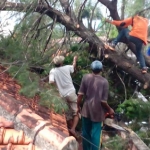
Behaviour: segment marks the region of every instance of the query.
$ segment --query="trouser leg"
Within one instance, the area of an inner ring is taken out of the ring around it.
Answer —
[[[131,36],[129,37],[129,41],[135,44],[136,48],[136,55],[137,59],[140,63],[140,67],[142,68],[146,68],[145,60],[143,55],[142,52],[143,41],[141,39]]]
[[[91,140],[91,136],[90,133],[91,135],[91,130],[92,126],[91,122],[88,118],[82,117],[82,133],[83,139],[82,137],[83,150],[91,150],[91,143],[90,145]]]
[[[115,45],[117,45],[118,41],[119,43],[123,37],[126,37],[128,40],[129,36],[129,31],[131,31],[127,28],[123,28],[118,34],[118,36],[111,42]]]
[[[102,123],[100,122],[92,122],[92,126],[91,137],[91,142],[93,143],[92,148],[92,150],[100,150],[101,148],[101,143],[102,129]]]

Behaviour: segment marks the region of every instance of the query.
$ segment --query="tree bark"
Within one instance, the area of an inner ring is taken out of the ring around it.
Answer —
[[[135,150],[150,150],[148,147],[139,137],[134,131],[128,128],[123,125],[123,127],[114,123],[114,120],[107,118],[106,118],[104,122],[104,124],[106,124],[108,126],[113,128],[117,130],[120,135],[121,135],[121,131],[125,136],[125,137],[130,139],[128,143],[129,145],[127,146],[130,146],[129,149],[132,150],[130,149]]]
[[[105,0],[99,0],[99,2],[106,6],[109,10],[110,12],[110,16],[111,16],[113,20],[120,20],[120,19],[117,9],[117,0],[111,0],[113,1]],[[129,42],[125,40],[122,40],[124,41],[120,41],[128,45],[128,48],[135,54],[136,54],[136,50],[133,43]],[[150,67],[150,62],[149,58],[144,55],[145,60],[148,67]],[[118,31],[118,33],[120,29],[117,27]]]
[[[130,138],[131,138],[132,142],[133,145],[134,143],[134,147],[135,146],[137,150],[150,150],[150,149],[139,137],[134,131],[128,128],[125,128],[128,133]]]
[[[79,23],[80,27],[78,29],[76,25],[69,16],[57,10],[50,6],[45,5],[43,6],[34,6],[28,5],[28,6],[22,3],[20,3],[6,2],[4,6],[0,6],[0,10],[5,11],[5,10],[8,11],[12,10],[13,11],[17,11],[21,12],[23,11],[25,12],[30,8],[31,11],[31,8],[36,12],[43,14],[44,13],[48,16],[52,18],[52,19],[56,18],[56,22],[63,24],[68,30],[74,31],[75,34],[81,37],[84,41],[88,42],[91,46],[96,48],[98,51],[103,48],[104,48],[104,44],[102,40],[101,40],[92,32],[85,27],[81,22]],[[111,50],[105,50],[105,51],[108,55],[108,59],[115,64],[120,68],[126,72],[130,74],[142,83],[143,83],[144,87],[144,88],[148,88],[150,85],[150,74],[144,74],[146,75],[141,74],[140,69],[134,66],[132,60],[131,62],[126,58],[125,58],[121,55],[115,51],[116,52],[112,52]],[[103,0],[99,0],[102,4],[106,5],[111,11],[115,12],[114,17],[112,18],[119,17],[116,9],[112,9],[115,8],[111,5],[115,5],[116,7],[116,0],[111,1]],[[150,61],[146,61],[149,62],[150,62]]]
[[[125,11],[124,13],[125,9],[125,4],[126,0],[122,0],[121,13],[121,18],[123,21],[124,17],[124,15]]]

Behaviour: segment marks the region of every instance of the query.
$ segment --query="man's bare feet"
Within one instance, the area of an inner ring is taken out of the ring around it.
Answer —
[[[78,137],[75,131],[76,130],[68,129],[71,136],[74,136],[77,140],[78,138]]]

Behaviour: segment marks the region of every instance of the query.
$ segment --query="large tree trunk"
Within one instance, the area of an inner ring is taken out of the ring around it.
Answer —
[[[106,120],[105,118],[104,124],[108,126],[117,130],[120,136],[123,135],[123,139],[127,139],[126,138],[130,139],[128,142],[129,149],[132,150],[150,150],[150,149],[140,138],[134,131],[126,127],[125,125],[121,126],[117,124],[115,124],[114,120],[107,118]]]
[[[110,12],[110,16],[111,16],[113,20],[120,20],[124,18],[121,17],[120,19],[117,9],[117,0],[111,0],[113,1],[105,0],[99,0],[99,2],[100,2],[108,8]],[[135,44],[131,44],[133,43],[126,41],[128,40],[123,40],[122,42],[128,45],[128,47],[135,55],[136,51],[134,45]],[[150,62],[149,58],[144,55],[147,66],[150,67]],[[120,30],[117,26],[118,32]],[[124,5],[123,7],[125,7]],[[144,1],[143,2],[144,4]]]
[[[0,10],[4,11],[4,10],[22,11],[26,12],[30,7],[30,11],[31,9],[31,8],[36,12],[43,14],[45,14],[58,22],[62,24],[69,30],[74,31],[75,34],[79,36],[97,50],[99,51],[100,49],[104,48],[104,44],[102,40],[101,40],[91,31],[86,28],[82,23],[83,22],[76,22],[76,19],[73,19],[74,20],[73,22],[71,17],[55,9],[49,5],[40,5],[36,6],[32,5],[26,6],[25,4],[21,3],[6,2],[5,5],[0,5]],[[136,79],[138,80],[145,85],[144,87],[146,88],[150,86],[150,74],[144,74],[146,75],[141,74],[140,69],[134,67],[133,62],[131,62],[126,58],[123,57],[123,56],[116,52],[113,52],[109,50],[105,50],[109,57],[106,59],[108,59],[118,66],[120,68],[126,72],[130,74]],[[110,11],[113,19],[119,19],[119,18],[116,7],[117,7],[117,0],[110,1],[104,0],[99,0],[102,4],[106,5]],[[80,26],[78,29],[77,24],[81,25]],[[148,63],[150,63],[150,61],[145,61]]]

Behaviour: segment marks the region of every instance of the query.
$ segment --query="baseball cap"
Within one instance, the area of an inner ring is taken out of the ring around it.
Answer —
[[[65,58],[63,57],[65,56],[56,56],[55,58],[54,56],[53,62],[55,65],[59,65],[63,63]]]
[[[102,63],[100,61],[96,60],[92,62],[91,67],[92,70],[101,70],[103,67]]]

